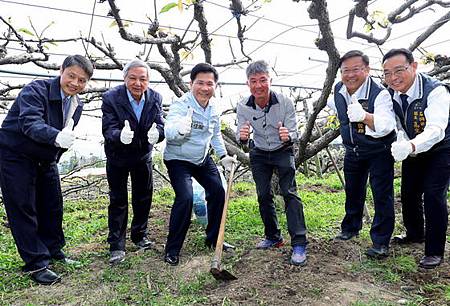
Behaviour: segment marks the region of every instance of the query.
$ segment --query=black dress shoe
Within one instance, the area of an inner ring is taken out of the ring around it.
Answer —
[[[71,259],[67,257],[62,257],[64,258],[53,258],[52,260],[56,262],[64,264],[69,266],[76,267],[80,267],[82,263],[76,260]]]
[[[423,243],[424,241],[424,237],[419,237],[419,238],[407,236],[408,235],[398,235],[393,237],[392,242],[401,245],[403,245],[415,243]]]
[[[175,266],[179,264],[179,256],[177,255],[166,254],[164,258],[164,261],[170,265],[173,266]]]
[[[135,245],[141,250],[148,250],[152,248],[154,248],[155,243],[147,238],[148,237],[143,237],[141,241],[135,242]]]
[[[358,236],[358,232],[346,232],[342,231],[342,232],[338,234],[335,238],[339,240],[344,240],[344,241],[352,239],[354,237]]]
[[[440,265],[443,259],[443,257],[441,256],[425,256],[420,260],[419,265],[421,267],[427,269],[432,269]]]
[[[235,246],[228,243],[224,241],[223,243],[222,250],[225,252],[231,252],[235,250],[236,248]],[[209,248],[215,249],[216,245],[209,242],[210,241],[205,241],[205,245]]]
[[[385,258],[389,256],[389,249],[387,246],[381,245],[374,245],[374,246],[370,248],[366,251],[366,255],[369,257],[376,259],[381,259]]]
[[[60,281],[61,277],[57,274],[51,270],[47,268],[37,271],[31,273],[31,277],[33,280],[39,284],[44,285],[51,285]]]

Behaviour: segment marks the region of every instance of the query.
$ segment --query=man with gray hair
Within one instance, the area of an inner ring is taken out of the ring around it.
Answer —
[[[291,237],[292,253],[290,261],[293,265],[306,265],[306,229],[302,203],[297,193],[295,178],[296,173],[293,143],[298,140],[297,121],[294,104],[290,99],[283,95],[270,90],[271,81],[268,64],[261,60],[252,63],[246,68],[247,84],[250,88],[251,96],[241,101],[237,106],[238,125],[236,134],[236,138],[241,144],[250,146],[250,163],[253,176],[256,186],[260,213],[265,229],[265,239],[257,244],[257,249],[265,249],[281,247],[284,243],[278,223],[271,185],[271,179],[275,169],[278,173],[281,192],[284,199],[289,233]]]
[[[147,238],[147,227],[152,198],[153,185],[152,172],[152,150],[154,145],[164,139],[164,125],[162,115],[162,98],[159,93],[149,88],[149,66],[141,60],[132,60],[123,69],[124,83],[107,91],[103,96],[102,113],[102,129],[105,140],[105,152],[107,159],[106,170],[109,187],[110,203],[108,209],[108,222],[109,230],[108,241],[110,245],[110,264],[116,264],[122,262],[125,257],[125,239],[128,215],[128,197],[127,186],[128,176],[131,175],[133,218],[131,224],[131,239],[139,249],[150,249],[154,243]]]

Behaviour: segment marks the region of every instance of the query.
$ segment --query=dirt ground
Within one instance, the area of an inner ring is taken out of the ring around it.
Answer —
[[[309,305],[313,306],[350,305],[356,302],[365,302],[369,305],[405,305],[420,298],[424,301],[419,305],[447,305],[441,298],[423,290],[423,285],[436,282],[450,284],[450,269],[448,260],[435,270],[428,271],[423,269],[404,275],[398,283],[384,282],[370,272],[351,269],[367,259],[364,253],[368,243],[359,238],[347,242],[321,239],[309,236],[307,265],[303,267],[295,267],[289,264],[290,245],[274,250],[255,250],[254,245],[259,238],[255,237],[253,245],[236,245],[241,250],[234,254],[224,254],[224,264],[234,262],[233,269],[227,269],[239,279],[228,282],[210,280],[197,296],[205,298],[195,305]],[[150,238],[158,242],[156,249],[143,253],[127,250],[127,260],[135,256],[144,263],[120,271],[123,277],[132,277],[138,273],[146,275],[146,293],[157,298],[163,291],[170,291],[175,295],[179,295],[179,278],[184,282],[192,282],[200,275],[209,270],[212,251],[191,252],[188,248],[182,252],[180,265],[173,268],[162,261],[166,230],[167,224],[150,222],[151,233]],[[107,245],[86,244],[68,252],[75,256],[87,252],[99,254],[89,266],[87,276],[80,281],[74,273],[65,274],[62,283],[50,287],[34,286],[24,291],[20,300],[13,304],[21,305],[38,301],[40,296],[45,296],[64,305],[86,305],[97,304],[109,295],[119,295],[109,282],[104,282],[104,271],[107,267]],[[168,220],[169,208],[164,207],[158,210],[152,210],[151,220]],[[409,248],[408,254],[412,254],[417,261],[423,252],[423,245],[416,245]],[[391,255],[401,251],[399,246],[392,246]],[[185,245],[193,244],[188,240],[193,237],[188,234]],[[68,295],[72,296],[72,300],[67,300]]]

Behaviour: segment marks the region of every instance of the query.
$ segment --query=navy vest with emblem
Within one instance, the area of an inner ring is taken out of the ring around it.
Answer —
[[[343,143],[346,148],[356,153],[367,154],[371,154],[380,152],[389,149],[391,144],[395,139],[395,130],[383,137],[377,138],[365,135],[365,124],[361,122],[355,122],[351,123],[347,115],[347,103],[343,95],[338,92],[343,86],[343,82],[339,82],[335,85],[334,92],[334,99],[338,117],[340,124],[340,131]],[[365,95],[369,99],[359,99],[359,103],[361,103],[365,111],[373,114],[374,110],[374,103],[377,96],[384,88],[369,77],[369,93]]]
[[[399,118],[403,128],[406,132],[410,140],[414,138],[419,134],[422,133],[426,125],[426,120],[424,112],[428,105],[428,97],[431,91],[432,91],[439,86],[445,86],[450,92],[450,88],[445,84],[438,80],[421,73],[420,72],[418,80],[419,82],[420,98],[415,100],[410,103],[407,109],[406,116],[404,116],[401,106],[393,100],[393,104],[395,113]],[[445,131],[445,135],[443,140],[433,146],[429,151],[450,147],[450,116],[449,118],[449,122]],[[389,89],[392,98],[395,91],[390,88]]]

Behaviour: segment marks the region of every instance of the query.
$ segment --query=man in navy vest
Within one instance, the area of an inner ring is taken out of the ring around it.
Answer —
[[[345,207],[346,213],[341,225],[341,232],[336,238],[342,240],[349,240],[358,234],[362,227],[363,210],[366,196],[366,183],[369,175],[374,202],[375,213],[370,233],[373,244],[366,252],[367,256],[375,258],[382,258],[389,255],[389,243],[394,227],[393,186],[393,159],[390,153],[391,144],[395,138],[395,118],[389,93],[369,75],[369,58],[360,51],[354,50],[348,52],[342,56],[340,63],[342,82],[337,83],[334,90],[334,99],[329,101],[328,105],[337,112],[342,140],[346,150],[344,161],[345,189],[346,196]]]
[[[93,66],[87,59],[79,55],[66,57],[61,67],[59,76],[53,79],[33,81],[24,87],[9,110],[0,130],[0,182],[5,208],[12,233],[19,253],[25,264],[23,271],[29,273],[32,279],[40,284],[49,285],[60,281],[60,276],[49,268],[50,262],[56,260],[70,264],[77,263],[66,257],[62,250],[65,242],[62,226],[63,214],[63,201],[57,164],[62,154],[73,144],[75,137],[73,130],[81,116],[83,105],[77,95],[84,89],[93,73]]]
[[[420,266],[424,268],[434,268],[442,262],[444,253],[448,220],[447,199],[450,171],[450,134],[449,115],[450,95],[448,86],[422,73],[416,73],[417,65],[410,50],[402,49],[391,49],[383,58],[383,65],[385,80],[389,87],[400,131],[397,140],[392,146],[392,155],[396,161],[402,161],[402,173],[401,196],[403,220],[407,235],[394,237],[394,241],[403,244],[421,242],[425,239],[425,255],[420,262]],[[425,233],[424,230],[424,213],[425,215]]]
[[[154,145],[164,139],[164,125],[162,117],[162,99],[160,94],[153,90],[148,88],[150,69],[146,63],[140,60],[132,60],[123,69],[124,83],[107,91],[103,96],[102,113],[102,127],[105,140],[105,152],[107,159],[106,169],[108,182],[110,190],[110,203],[108,209],[108,222],[109,230],[108,241],[110,245],[110,264],[116,264],[122,262],[125,257],[125,239],[128,215],[128,195],[127,188],[128,176],[131,175],[133,218],[131,224],[131,239],[139,249],[149,249],[154,243],[147,238],[147,227],[152,198],[153,185],[152,172],[152,160],[151,153]]]

